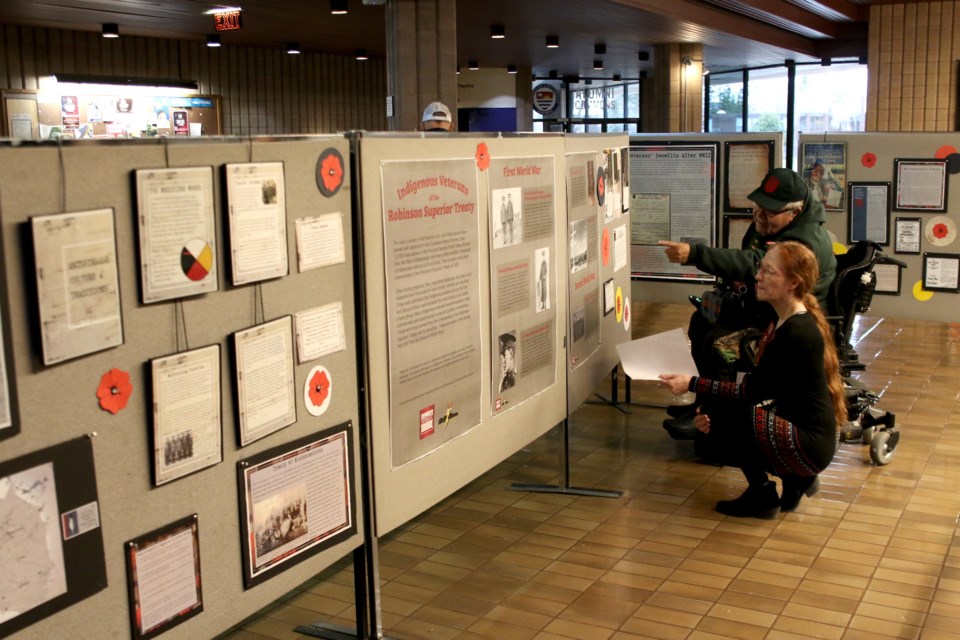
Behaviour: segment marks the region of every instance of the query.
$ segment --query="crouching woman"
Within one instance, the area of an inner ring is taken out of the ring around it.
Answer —
[[[740,384],[678,374],[660,374],[661,381],[676,395],[691,391],[742,400],[749,417],[740,424],[730,425],[728,449],[733,457],[728,463],[741,469],[749,486],[739,498],[717,502],[716,510],[723,514],[738,517],[775,518],[779,512],[795,510],[803,494],[813,495],[820,485],[816,476],[830,464],[837,449],[839,427],[846,420],[846,409],[836,350],[829,327],[813,291],[818,279],[818,263],[812,251],[801,243],[790,241],[776,244],[763,256],[756,278],[757,297],[770,303],[776,312],[778,321],[771,323],[760,342],[758,365]],[[696,415],[695,424],[701,432],[710,433],[710,415]],[[783,494],[778,496],[775,483],[770,480],[768,472],[782,478]]]

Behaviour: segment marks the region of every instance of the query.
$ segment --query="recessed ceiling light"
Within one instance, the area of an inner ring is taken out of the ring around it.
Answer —
[[[546,48],[559,48],[559,40],[558,36],[554,35],[546,35]]]

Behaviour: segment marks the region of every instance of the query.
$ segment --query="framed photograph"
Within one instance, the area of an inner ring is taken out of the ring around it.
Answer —
[[[4,261],[0,259],[0,342],[0,405],[0,440],[17,435],[20,430],[20,423],[18,399],[16,384],[16,370],[14,365],[13,346],[9,313],[9,302]],[[0,228],[0,246],[3,246],[3,239],[2,228]]]
[[[113,209],[105,209],[31,217],[30,222],[33,242],[43,360],[46,366],[124,344]]]
[[[134,171],[137,199],[141,272],[141,293],[144,304],[212,292],[218,289],[213,167],[183,167],[163,169],[143,169]]]
[[[357,533],[353,457],[352,425],[348,422],[264,452],[239,462],[238,467],[244,583],[249,589],[317,553],[347,539]]]
[[[125,543],[131,628],[133,638],[140,640],[156,637],[202,612],[203,606],[198,526],[198,516],[193,514]]]
[[[235,378],[237,390],[237,414],[240,446],[244,446],[296,422],[296,398],[293,344],[292,317],[290,315],[234,333]]]
[[[873,270],[876,277],[876,284],[875,293],[883,295],[901,295],[902,270],[898,265],[892,264],[876,264]]]
[[[289,273],[286,225],[284,166],[282,162],[226,164],[224,168],[227,198],[232,284],[239,285],[285,276]]]
[[[849,191],[848,239],[851,244],[865,239],[884,246],[889,246],[890,188],[890,182],[849,182]]]
[[[935,213],[946,213],[947,193],[947,159],[908,159],[894,158],[894,190],[895,194],[894,211],[917,211]]]
[[[154,359],[150,363],[151,370],[153,419],[154,483],[159,486],[218,463],[222,461],[220,362],[220,345],[216,344]]]
[[[813,198],[821,203],[827,211],[843,211],[846,207],[846,171],[847,159],[845,142],[824,142],[802,142],[801,147],[801,160],[802,166],[801,175]]]
[[[914,254],[920,254],[921,250],[922,224],[922,218],[917,218],[898,217],[895,219],[894,238],[894,247],[895,253]]]
[[[753,222],[753,216],[749,214],[723,214],[722,245],[723,248],[733,248],[738,249],[742,247],[743,240],[750,226]]]
[[[724,211],[747,213],[752,213],[753,203],[747,197],[762,181],[765,176],[774,166],[774,140],[766,141],[729,141],[724,143],[724,164],[726,168],[723,191],[724,197]]]
[[[3,524],[3,542],[0,548],[2,575],[0,582],[0,637],[5,637],[74,604],[108,587],[92,442],[91,438],[84,436],[0,463],[0,520]]]
[[[960,279],[958,275],[960,271],[960,255],[956,254],[930,253],[923,253],[923,289],[929,291],[936,291],[954,293],[960,292]]]

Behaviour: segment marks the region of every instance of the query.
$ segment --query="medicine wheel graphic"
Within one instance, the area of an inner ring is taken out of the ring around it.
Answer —
[[[213,253],[209,244],[203,240],[199,239],[192,239],[186,243],[181,252],[181,267],[185,276],[192,281],[200,281],[207,277],[213,266]]]

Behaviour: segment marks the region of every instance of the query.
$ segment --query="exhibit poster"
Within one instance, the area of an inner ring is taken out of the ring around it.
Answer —
[[[238,463],[244,579],[246,588],[250,588],[314,554],[350,536],[357,531],[351,424],[346,423],[264,452]]]
[[[220,363],[220,346],[217,344],[154,359],[151,364],[155,482],[158,486],[222,461]]]
[[[144,304],[216,291],[218,287],[216,259],[216,237],[213,167],[182,167],[163,169],[142,169],[135,172],[136,179],[141,269],[141,288]]]
[[[598,159],[595,152],[567,154],[567,209],[569,270],[568,283],[568,348],[569,368],[574,369],[583,363],[598,349],[600,342],[600,320],[602,316],[604,301],[601,297],[600,256],[599,230],[601,225],[600,210],[606,221],[608,209],[604,203],[610,196],[610,191],[599,179],[596,186],[596,193],[606,192],[605,197],[594,202],[581,176],[586,174],[587,168]],[[611,157],[605,151],[602,156]]]
[[[31,217],[30,221],[34,247],[35,269],[39,302],[41,337],[44,364],[49,365],[123,344],[123,334],[113,209],[106,209]]]
[[[753,204],[747,197],[763,180],[766,175],[774,166],[774,141],[747,142],[743,141],[726,141],[724,145],[725,160],[724,201],[724,210],[732,212],[751,213]]]
[[[284,317],[234,333],[239,440],[241,447],[296,422],[296,401],[297,393],[294,368],[292,316]]]
[[[656,279],[695,282],[714,281],[714,277],[700,271],[693,266],[670,263],[663,248],[656,243],[660,240],[705,244],[714,247],[717,222],[717,162],[718,144],[714,142],[652,143],[632,142],[630,150],[631,196],[631,276],[640,279]]]
[[[805,142],[801,144],[802,177],[812,197],[821,203],[826,211],[843,211],[846,206],[846,142]]]
[[[387,314],[391,449],[391,463],[394,468],[421,457],[480,423],[481,372],[480,263],[477,170],[474,158],[423,161],[390,161],[381,163],[381,182]],[[500,242],[518,243],[525,229],[514,223]],[[422,421],[428,416],[434,430],[426,437],[422,437]]]
[[[239,285],[287,275],[288,269],[284,167],[282,162],[227,164],[225,168],[229,226],[231,272],[233,285]]]
[[[556,307],[551,302],[556,296],[555,221],[557,217],[554,178],[554,160],[552,156],[491,159],[489,167],[491,320],[491,400],[493,415],[513,408],[555,383],[557,334]]]

